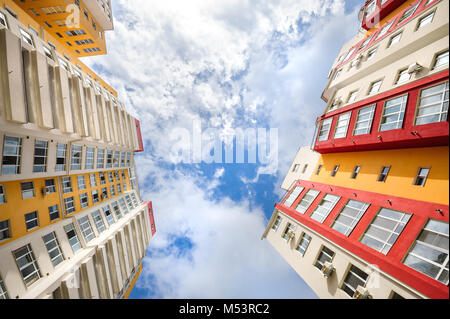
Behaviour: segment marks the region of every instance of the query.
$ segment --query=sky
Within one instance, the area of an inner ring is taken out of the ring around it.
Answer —
[[[277,203],[283,194],[280,185],[299,147],[312,144],[315,120],[324,110],[325,104],[320,97],[327,82],[327,75],[342,46],[359,32],[357,13],[363,1],[323,0],[112,0],[115,30],[106,32],[108,55],[86,58],[82,61],[90,66],[114,88],[129,112],[140,120],[145,151],[135,156],[142,201],[152,201],[157,232],[147,249],[143,270],[131,294],[131,299],[254,298],[318,298],[315,294],[267,241],[260,239]],[[237,141],[229,138],[239,129],[256,132],[263,142],[246,146],[244,161],[239,161],[237,155]],[[225,149],[214,148],[214,137],[227,144],[236,156],[227,162]],[[197,153],[196,145],[201,145],[201,153]]]

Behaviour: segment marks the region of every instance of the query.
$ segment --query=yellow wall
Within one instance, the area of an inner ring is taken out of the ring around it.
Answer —
[[[14,181],[1,183],[4,187],[6,194],[6,203],[0,205],[0,221],[9,220],[12,238],[3,241],[0,245],[5,244],[58,221],[65,215],[64,203],[60,203],[59,189],[58,184],[61,180],[60,177],[47,177],[47,178],[18,181]],[[86,190],[78,190],[77,175],[71,175],[73,192],[64,194],[62,198],[74,197],[75,211],[71,216],[100,204],[103,202],[100,196],[102,187],[107,187],[108,195],[107,201],[122,194],[127,191],[131,190],[131,186],[127,169],[115,170],[119,173],[120,181],[109,182],[107,172],[105,172],[106,178],[106,184],[102,185],[100,183],[99,173],[95,173],[98,186],[91,188],[89,177],[90,174],[84,174],[85,178]],[[26,230],[25,219],[24,215],[38,210],[39,223],[39,227],[29,231]],[[21,190],[21,182],[27,182],[34,181],[35,197],[23,200]],[[45,179],[55,179],[56,193],[49,194],[44,196],[41,193],[41,188],[45,186]],[[58,205],[60,218],[50,222],[49,212],[48,208],[54,205]],[[87,191],[89,205],[81,210],[81,207],[79,195]],[[115,196],[111,197],[110,190],[110,185],[117,185],[120,182],[122,189],[122,193],[117,193],[117,187],[115,186]],[[97,189],[99,193],[99,202],[93,205],[92,198],[92,190]],[[121,171],[125,171],[125,180],[122,179]],[[128,186],[125,192],[123,185],[124,180]]]
[[[410,5],[417,0],[408,0],[404,2],[404,3],[394,10],[387,16],[383,19],[373,28],[367,31],[366,36],[370,35],[371,34],[384,24],[384,23],[388,21],[394,17],[400,12]]]
[[[319,160],[318,165],[323,165],[319,175],[312,174],[311,180],[322,183],[401,197],[448,205],[449,201],[449,147],[431,147],[429,148],[414,148],[376,151],[323,154]],[[431,167],[425,186],[414,186],[413,181],[420,167]],[[385,182],[377,182],[382,166],[392,166]],[[362,167],[356,179],[351,179],[350,175],[357,164]],[[340,165],[339,170],[334,178],[330,174],[335,165]]]

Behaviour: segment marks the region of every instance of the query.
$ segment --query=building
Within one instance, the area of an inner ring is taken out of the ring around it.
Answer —
[[[326,103],[326,109],[317,120],[314,149],[298,155],[282,186],[289,189],[286,196],[278,203],[263,235],[314,291],[321,298],[433,298],[449,298],[449,148],[448,98],[449,94],[449,0],[369,0],[364,2],[359,15],[361,22],[361,31],[342,48],[332,67],[322,98]],[[295,173],[296,164],[301,169],[306,164],[314,170],[302,177]]]
[[[0,0],[0,266],[0,298],[127,298],[141,271],[146,248],[155,232],[152,203],[141,201],[133,154],[144,150],[139,121],[129,114],[111,87],[78,59],[79,57],[106,53],[104,31],[113,29],[110,1],[36,0],[32,1]]]

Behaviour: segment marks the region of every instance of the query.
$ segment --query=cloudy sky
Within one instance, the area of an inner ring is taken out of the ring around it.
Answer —
[[[358,32],[357,13],[363,1],[320,0],[112,0],[116,31],[107,33],[108,55],[83,60],[114,87],[129,111],[141,121],[145,151],[135,157],[142,199],[153,201],[157,231],[148,249],[143,271],[130,298],[316,298],[315,294],[261,236],[277,202],[282,195],[280,184],[299,146],[310,145],[314,132],[314,121],[326,107],[320,97],[327,80],[329,70],[342,45]],[[274,129],[276,139],[270,145],[275,152],[269,163],[258,156],[256,163],[247,158],[245,163],[206,160],[215,154],[206,140],[201,144],[204,155],[203,161],[194,161],[193,146],[198,127],[204,132],[215,132],[224,139],[238,129]]]

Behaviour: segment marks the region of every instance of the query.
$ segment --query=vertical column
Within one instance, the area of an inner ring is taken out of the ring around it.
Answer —
[[[90,257],[90,258],[82,262],[81,266],[83,277],[87,282],[85,286],[90,287],[85,291],[89,291],[90,299],[99,299],[100,297],[99,293],[99,289],[97,285],[97,276],[96,276],[94,263],[92,257]]]

